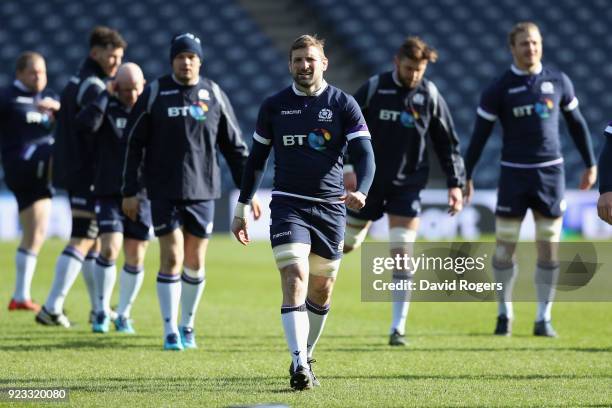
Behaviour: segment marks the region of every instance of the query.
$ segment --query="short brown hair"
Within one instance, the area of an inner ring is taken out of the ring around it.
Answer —
[[[90,32],[89,42],[90,48],[97,46],[104,48],[106,48],[110,46],[114,49],[119,49],[117,48],[126,49],[128,45],[119,32],[108,27],[102,26],[97,26]]]
[[[306,48],[312,46],[318,48],[321,52],[324,59],[325,57],[324,48],[325,40],[317,38],[316,34],[314,35],[303,35],[297,38],[293,43],[290,49],[289,55],[289,59],[291,60],[293,51],[299,49]]]
[[[39,59],[45,61],[42,55],[36,52],[32,51],[24,51],[17,57],[16,62],[16,71],[21,72],[25,70],[29,65],[33,61]]]
[[[540,33],[539,27],[534,23],[530,21],[526,21],[524,22],[520,22],[515,25],[511,30],[508,35],[508,42],[510,46],[514,46],[515,41],[516,37],[519,33],[526,32],[530,30],[534,30]]]
[[[438,55],[436,50],[428,45],[418,36],[408,36],[397,51],[397,57],[402,59],[402,57],[417,61],[427,60],[429,62],[436,62]]]

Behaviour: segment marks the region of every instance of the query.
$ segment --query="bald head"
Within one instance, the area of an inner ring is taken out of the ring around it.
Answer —
[[[127,106],[131,107],[135,104],[138,97],[143,91],[145,81],[143,73],[139,66],[133,63],[125,63],[120,66],[118,70],[114,81],[115,91],[119,100]]]
[[[119,84],[131,85],[136,84],[139,82],[144,82],[144,76],[139,66],[134,63],[129,62],[121,65],[118,69],[115,79],[115,81]]]

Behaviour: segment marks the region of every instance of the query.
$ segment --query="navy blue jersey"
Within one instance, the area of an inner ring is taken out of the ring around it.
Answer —
[[[32,147],[38,143],[48,143],[52,136],[52,127],[54,123],[54,117],[53,112],[45,112],[38,108],[37,104],[41,99],[48,98],[59,100],[58,95],[51,90],[46,89],[39,93],[30,92],[21,82],[16,81],[10,86],[0,90],[0,151],[4,162],[23,159],[27,159],[28,154],[32,153]]]
[[[360,137],[370,138],[370,134],[360,109],[354,98],[335,87],[325,84],[316,95],[308,96],[296,89],[293,85],[266,99],[260,109],[254,136],[255,141],[273,147],[275,156],[274,195],[284,195],[313,200],[336,200],[344,194],[343,177],[343,157],[348,141]]]
[[[248,148],[244,142],[231,105],[226,95],[215,82],[201,77],[196,85],[182,85],[175,81],[170,74],[150,83],[139,98],[130,115],[126,129],[128,141],[122,191],[125,197],[135,195],[139,189],[138,178],[138,169],[144,157],[144,174],[147,191],[150,199],[195,200],[217,199],[221,194],[217,147],[221,152],[229,165],[235,184],[239,186],[245,162],[248,156]]]
[[[105,90],[91,103],[82,109],[77,116],[77,133],[84,137],[92,137],[94,148],[96,152],[96,164],[93,193],[97,196],[115,196],[121,194],[122,176],[123,168],[127,146],[127,138],[124,133],[130,111],[128,107],[124,106],[117,98],[110,96]]]
[[[599,183],[599,190],[601,194],[612,191],[612,121],[609,122],[604,131],[604,143],[599,160],[598,173],[600,178]]]
[[[396,72],[386,72],[370,78],[354,95],[362,110],[371,134],[377,169],[374,181],[375,188],[380,189],[403,187],[410,189],[422,189],[426,186],[429,170],[427,148],[429,136],[447,179],[448,188],[465,185],[464,163],[460,154],[459,141],[449,109],[444,99],[432,82],[425,78],[414,88],[410,89],[403,86],[397,77]]]
[[[503,130],[502,162],[510,164],[533,164],[558,160],[562,157],[559,132],[560,110],[570,111],[578,107],[578,103],[571,80],[562,72],[552,68],[545,67],[537,74],[529,75],[513,66],[483,92],[477,115],[491,122],[499,119]]]
[[[80,137],[77,133],[75,127],[75,119],[79,111],[97,97],[105,88],[106,75],[98,64],[90,58],[86,58],[77,75],[71,77],[61,95],[61,108],[58,113],[55,137],[53,168],[53,182],[57,187],[74,190],[88,189],[93,182],[95,165],[95,156],[91,139]]]

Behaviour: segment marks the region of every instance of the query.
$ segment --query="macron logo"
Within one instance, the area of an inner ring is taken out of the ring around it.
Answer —
[[[287,231],[279,233],[273,235],[272,238],[273,239],[279,238],[284,236],[288,236],[291,235],[291,231]]]
[[[522,92],[527,91],[527,87],[523,85],[523,86],[516,87],[508,89],[508,94],[514,94]]]
[[[301,114],[301,110],[281,110],[281,115],[297,115]]]

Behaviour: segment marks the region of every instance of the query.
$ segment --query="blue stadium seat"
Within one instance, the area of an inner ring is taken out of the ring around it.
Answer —
[[[562,69],[573,79],[582,110],[592,130],[594,144],[598,152],[602,130],[612,114],[612,98],[604,80],[612,75],[607,61],[612,53],[612,42],[608,40],[609,23],[612,19],[612,8],[607,0],[593,0],[587,3],[570,0],[532,0],[517,7],[516,0],[442,0],[434,2],[426,0],[381,0],[374,2],[363,0],[338,1],[328,0],[307,0],[314,10],[320,11],[318,17],[339,36],[369,70],[373,74],[388,68],[398,45],[405,36],[413,34],[419,35],[438,49],[440,56],[439,62],[431,66],[428,76],[436,82],[452,110],[459,134],[465,149],[469,140],[480,95],[485,85],[501,74],[511,63],[506,36],[513,24],[522,20],[532,20],[539,24],[544,36],[544,60]],[[476,173],[476,182],[479,186],[493,188],[497,185],[498,160],[501,144],[498,124],[485,150],[488,160],[481,160],[480,171]],[[568,185],[576,186],[584,165],[568,136],[564,141]]]
[[[596,149],[601,142],[601,132],[612,113],[612,96],[607,85],[611,74],[608,61],[612,48],[608,33],[612,14],[609,0],[591,0],[585,3],[574,0],[531,0],[517,7],[516,0],[441,0],[434,2],[427,0],[380,0],[373,2],[366,0],[306,0],[327,28],[335,31],[344,44],[372,74],[391,67],[391,59],[405,35],[418,34],[440,51],[440,61],[430,67],[429,75],[437,84],[452,110],[459,134],[465,148],[469,139],[480,94],[485,84],[489,83],[511,63],[505,36],[512,25],[522,19],[532,19],[540,25],[544,36],[545,60],[564,70],[573,79],[583,112],[592,130]],[[141,65],[149,80],[169,71],[168,48],[171,35],[184,30],[192,30],[201,36],[204,47],[203,73],[217,81],[229,92],[242,128],[249,139],[255,123],[258,107],[264,97],[289,83],[284,50],[279,51],[235,0],[150,0],[145,3],[126,0],[86,0],[57,3],[32,0],[2,0],[0,4],[0,66],[5,67],[0,73],[0,86],[12,82],[14,61],[19,52],[29,48],[39,51],[47,58],[50,86],[59,92],[87,52],[87,34],[95,24],[105,24],[119,29],[130,44],[124,57]],[[583,165],[569,137],[564,140],[569,185],[576,185]],[[481,187],[495,187],[498,170],[497,160],[482,160],[476,181]],[[500,145],[498,125],[485,150],[487,157],[498,158]]]
[[[248,141],[254,129],[258,108],[264,97],[288,84],[285,56],[277,51],[270,40],[257,26],[235,0],[179,0],[172,2],[164,0],[150,0],[146,3],[123,0],[66,2],[59,7],[55,3],[32,0],[5,0],[0,3],[0,66],[5,67],[0,73],[0,87],[13,81],[14,60],[22,50],[31,49],[41,52],[47,59],[49,85],[57,91],[61,90],[87,53],[87,36],[92,27],[99,24],[108,25],[119,30],[129,43],[124,59],[140,64],[149,80],[169,72],[169,46],[172,36],[181,31],[192,30],[201,37],[204,49],[203,74],[218,82],[229,94],[241,126]],[[223,185],[232,184],[228,173]]]

